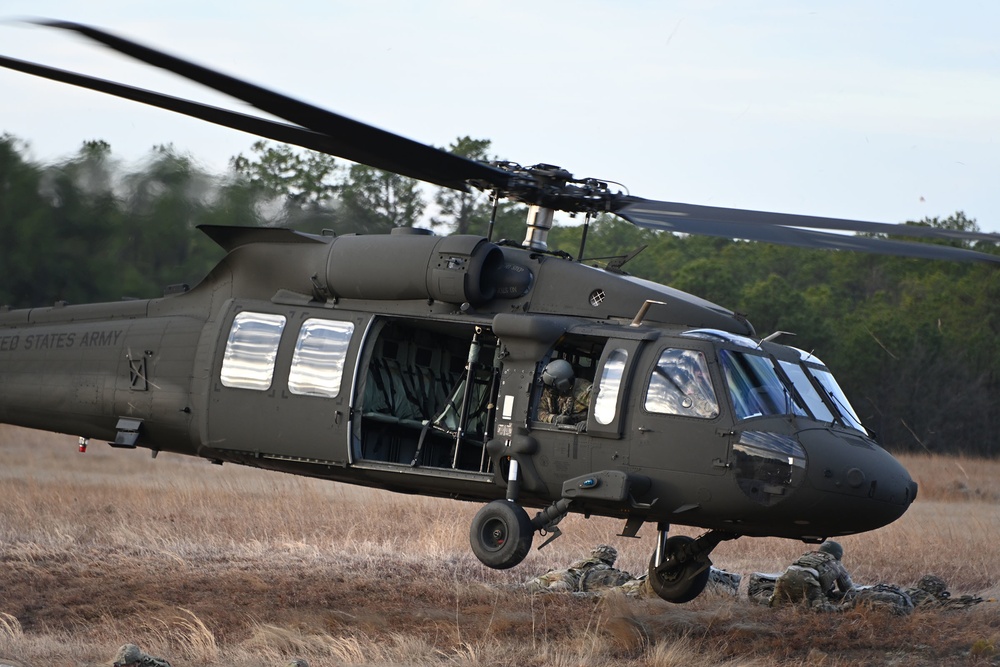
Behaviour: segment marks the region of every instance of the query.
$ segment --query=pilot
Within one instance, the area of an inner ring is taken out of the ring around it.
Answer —
[[[592,383],[584,378],[575,378],[572,365],[564,359],[556,359],[549,362],[542,371],[541,378],[545,386],[538,408],[537,417],[539,421],[558,424],[574,424],[586,422],[591,395]]]
[[[769,606],[774,606],[805,601],[811,608],[822,611],[832,611],[839,607],[833,603],[841,601],[846,593],[854,589],[854,585],[846,569],[842,564],[843,548],[839,543],[829,540],[822,543],[818,550],[804,553],[776,579],[774,591],[769,601]]]

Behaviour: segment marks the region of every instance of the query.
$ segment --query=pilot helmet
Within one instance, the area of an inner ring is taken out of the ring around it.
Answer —
[[[568,394],[573,387],[574,374],[572,366],[569,362],[563,359],[556,359],[549,362],[542,371],[542,380],[544,384],[555,389],[560,393],[564,394]]]
[[[596,558],[609,566],[613,566],[617,558],[618,554],[617,550],[613,546],[603,544],[597,546],[592,549],[590,554],[592,558]]]
[[[838,543],[831,540],[827,540],[821,544],[818,550],[831,555],[835,557],[838,561],[842,559],[844,551],[842,546]]]

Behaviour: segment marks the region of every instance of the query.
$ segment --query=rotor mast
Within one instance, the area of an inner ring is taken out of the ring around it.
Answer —
[[[548,251],[547,237],[553,223],[554,209],[542,207],[538,205],[530,205],[528,212],[526,224],[527,228],[525,239],[522,243],[522,247],[533,250]]]

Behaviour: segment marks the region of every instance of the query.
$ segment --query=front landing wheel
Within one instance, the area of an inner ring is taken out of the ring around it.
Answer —
[[[666,540],[663,552],[663,562],[658,569],[655,562],[656,556],[655,551],[651,558],[648,573],[649,583],[660,598],[674,603],[686,603],[697,597],[705,588],[710,576],[710,564],[698,559],[682,559],[683,548],[695,541],[689,536],[674,536]]]
[[[525,510],[513,502],[505,500],[495,500],[483,507],[475,516],[470,527],[470,541],[473,552],[482,563],[493,569],[508,569],[521,563],[530,550],[532,544],[534,529]]]

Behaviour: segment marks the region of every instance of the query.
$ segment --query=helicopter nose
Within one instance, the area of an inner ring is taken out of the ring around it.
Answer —
[[[809,483],[814,489],[835,496],[836,511],[842,519],[849,517],[851,533],[883,527],[901,517],[916,498],[917,486],[905,468],[890,454],[866,437],[825,429],[801,431],[798,436],[808,455]]]

